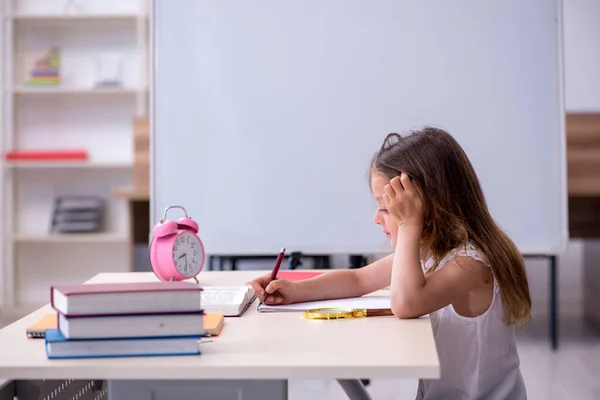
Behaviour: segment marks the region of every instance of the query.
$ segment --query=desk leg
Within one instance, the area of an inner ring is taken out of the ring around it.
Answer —
[[[350,400],[371,400],[371,397],[364,386],[360,380],[356,379],[337,379],[338,382]]]
[[[551,347],[553,351],[557,350],[559,345],[558,340],[559,321],[558,320],[559,316],[558,305],[558,288],[557,281],[558,277],[557,256],[553,255],[550,258],[550,323],[549,332],[550,330]]]

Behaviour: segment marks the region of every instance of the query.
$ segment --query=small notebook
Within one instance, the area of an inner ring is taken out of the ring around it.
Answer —
[[[202,306],[205,312],[222,312],[227,317],[243,315],[246,310],[256,297],[253,288],[248,285],[242,285],[238,286],[203,286],[201,298]]]
[[[260,304],[258,308],[257,308],[259,312],[302,312],[306,310],[320,308],[333,308],[356,309],[390,309],[390,296],[364,296],[362,297],[348,298],[342,299],[315,301],[298,303],[286,305],[272,305]]]
[[[224,315],[222,312],[211,312],[205,314],[203,324],[204,322],[204,329],[206,333],[211,336],[218,336],[222,330],[225,322]]]
[[[46,314],[36,322],[26,328],[26,333],[28,338],[44,338],[46,329],[57,329],[57,314]]]

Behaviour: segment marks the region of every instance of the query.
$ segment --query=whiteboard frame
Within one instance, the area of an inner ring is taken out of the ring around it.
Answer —
[[[150,147],[149,145],[150,159],[149,206],[150,212],[149,220],[151,228],[156,225],[159,219],[158,206],[155,200],[157,197],[155,180],[156,178],[156,170],[154,160],[156,160],[156,145],[155,141],[156,135],[156,126],[155,122],[157,117],[156,108],[157,86],[157,75],[159,56],[159,51],[157,43],[157,33],[158,29],[157,18],[160,13],[160,0],[151,0],[150,8],[149,29],[149,50],[150,54],[149,61],[149,117]],[[152,232],[149,232],[149,244],[152,238]]]
[[[561,243],[551,249],[543,248],[519,248],[522,255],[558,255],[565,252],[570,238],[569,231],[567,155],[565,94],[564,83],[564,61],[563,0],[555,0],[557,8],[555,30],[557,42],[557,72],[558,104],[560,112],[558,116],[558,125],[561,135],[559,139],[560,151],[560,164],[564,166],[561,171],[559,184],[562,192],[561,205],[563,210],[562,215],[562,224]],[[157,21],[160,14],[161,0],[151,0],[149,24],[150,36],[149,44],[150,56],[149,80],[150,84],[149,102],[150,136],[150,182],[149,186],[150,220],[151,227],[158,223],[165,210],[158,210],[157,193],[157,187],[155,180],[157,175],[155,162],[156,158],[156,122],[157,118],[156,105],[156,99],[160,94],[157,89],[157,77],[159,68],[160,50],[156,40],[160,33]],[[338,249],[331,254],[347,253],[357,253],[346,249]],[[373,254],[379,254],[382,252],[373,250]],[[149,241],[153,234],[149,231]],[[305,249],[307,254],[309,249]]]
[[[565,252],[570,238],[569,229],[568,190],[567,157],[566,118],[565,84],[564,51],[564,15],[564,4],[563,0],[556,0],[557,12],[556,30],[557,38],[557,50],[558,58],[557,62],[558,74],[557,78],[558,82],[558,89],[559,111],[559,129],[562,134],[560,139],[561,150],[560,154],[561,158],[560,162],[564,167],[561,172],[561,188],[563,195],[561,201],[563,212],[563,230],[562,235],[563,241],[559,247],[550,251],[530,251],[526,249],[521,251],[525,254],[543,254],[558,255]]]

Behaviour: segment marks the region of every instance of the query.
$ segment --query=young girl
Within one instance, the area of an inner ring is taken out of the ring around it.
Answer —
[[[374,221],[391,241],[393,253],[363,268],[331,271],[310,279],[294,282],[278,279],[266,286],[268,274],[251,282],[260,300],[267,304],[285,304],[316,300],[361,296],[391,285],[391,307],[395,317],[408,319],[430,314],[441,367],[441,379],[420,380],[416,399],[458,399],[517,400],[526,399],[526,392],[520,369],[514,334],[514,325],[529,321],[531,304],[527,278],[522,257],[513,243],[496,224],[489,213],[479,181],[466,154],[450,134],[440,129],[428,127],[404,137],[397,134],[388,134],[381,148],[374,156],[370,170],[370,186],[377,205]]]

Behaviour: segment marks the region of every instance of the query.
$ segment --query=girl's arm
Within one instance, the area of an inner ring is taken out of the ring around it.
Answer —
[[[297,302],[355,297],[364,295],[389,286],[391,281],[393,254],[392,254],[361,268],[356,269],[336,270],[326,272],[316,277],[297,282]]]
[[[425,315],[444,307],[465,296],[473,289],[485,281],[487,268],[484,264],[469,257],[456,257],[445,264],[443,268],[425,277],[421,265],[419,256],[424,212],[424,208],[420,193],[412,184],[409,177],[404,173],[399,177],[393,178],[385,188],[384,202],[398,223],[397,241],[393,260],[391,284],[391,305],[392,311],[398,318],[413,318]]]
[[[392,311],[398,318],[413,318],[422,316],[440,309],[466,296],[472,290],[478,287],[485,280],[488,269],[483,263],[467,256],[458,256],[447,262],[444,267],[425,277],[419,261],[419,249],[420,231],[401,228],[398,233],[398,240],[392,269],[391,296],[390,300]]]

